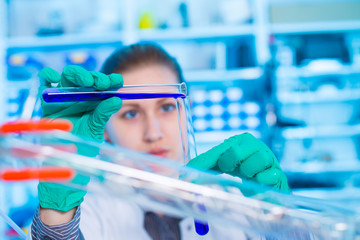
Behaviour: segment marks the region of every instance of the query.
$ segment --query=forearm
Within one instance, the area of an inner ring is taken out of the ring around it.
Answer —
[[[39,207],[34,216],[31,228],[31,235],[33,240],[42,239],[47,239],[46,236],[50,239],[67,240],[76,240],[83,239],[79,226],[80,220],[80,207],[74,208],[67,212],[62,212],[55,210],[47,209],[43,209]]]

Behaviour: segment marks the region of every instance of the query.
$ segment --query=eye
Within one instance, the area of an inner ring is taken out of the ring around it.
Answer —
[[[164,104],[161,106],[161,110],[164,112],[170,112],[175,110],[175,108],[176,108],[174,104]]]
[[[134,110],[131,110],[127,111],[121,115],[122,118],[129,119],[133,119],[135,118],[139,115],[138,111]]]

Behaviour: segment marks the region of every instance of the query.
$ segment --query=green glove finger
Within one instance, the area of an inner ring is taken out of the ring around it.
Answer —
[[[110,78],[106,75],[100,72],[96,72],[92,71],[93,72],[90,72],[94,79],[94,87],[99,90],[103,90],[101,91],[108,89],[111,85]]]
[[[254,178],[254,180],[261,184],[272,186],[276,189],[288,193],[292,190],[290,188],[288,185],[287,179],[285,175],[279,167],[276,160],[275,160],[276,164],[275,165],[268,169],[264,171],[257,174]]]
[[[217,162],[219,158],[223,153],[224,152],[232,146],[228,144],[224,142],[224,143],[214,147],[206,152],[201,154],[188,162],[187,166],[200,169],[211,169],[216,171],[217,166]]]
[[[79,66],[71,65],[64,67],[61,77],[60,87],[92,87],[94,84],[94,79],[90,72],[86,70]]]
[[[239,151],[236,151],[236,162],[228,162],[226,157],[223,158],[223,162],[219,164],[226,172],[230,172],[235,167],[240,165],[240,163],[249,157],[253,154],[261,149],[259,146],[260,141],[250,134],[248,132],[243,134],[237,135],[225,140],[224,142],[219,145],[214,147],[208,151],[191,160],[187,165],[188,166],[203,169],[210,169],[217,170],[218,165],[218,161],[221,155],[225,154],[226,151],[232,147],[235,149],[239,149]],[[235,160],[229,157],[230,161],[234,161]]]
[[[101,102],[96,108],[93,113],[90,117],[88,125],[94,134],[95,139],[102,141],[105,128],[106,124],[110,118],[112,114],[116,113],[120,109],[122,105],[122,101],[120,98],[114,97],[109,99],[108,99]]]
[[[113,88],[122,87],[124,82],[123,79],[122,75],[114,73],[113,73],[109,75],[110,81],[111,82],[110,87]]]
[[[218,167],[222,172],[241,177],[250,178],[257,174],[257,173],[266,169],[272,166],[273,162],[270,155],[263,151],[259,151],[255,152],[251,155],[245,159],[242,159],[243,155],[242,152],[245,149],[238,147],[231,147],[230,149],[223,153],[220,157],[218,161]]]
[[[239,151],[241,151],[241,149],[235,147],[231,147],[222,154],[220,156],[217,163],[219,168],[221,172],[228,173],[235,171],[239,166],[240,165],[240,161],[236,161],[236,159],[238,159],[237,155],[239,155]]]
[[[226,140],[225,140],[224,144],[228,142],[235,148],[233,149],[238,149],[238,151],[236,151],[236,161],[241,162],[249,158],[250,156],[263,149],[265,145],[261,141],[257,139],[252,135],[248,133],[243,133],[245,134],[236,135]]]
[[[247,178],[251,178],[260,172],[265,170],[269,168],[273,165],[273,159],[271,155],[267,152],[262,150],[257,152],[252,155],[247,159],[241,163],[240,168],[241,175],[246,177]]]
[[[282,172],[281,170],[275,167],[272,167],[270,168],[258,173],[254,178],[254,180],[261,184],[272,186],[273,186],[277,185],[280,181],[283,173]]]
[[[40,78],[41,84],[42,86],[51,87],[51,83],[56,83],[60,82],[61,78],[60,74],[56,71],[48,67],[44,68],[38,73],[39,80]]]
[[[279,190],[284,192],[286,193],[290,193],[291,191],[290,187],[289,187],[287,179],[284,173],[282,173],[281,178],[281,180],[276,184],[274,188],[279,189]]]

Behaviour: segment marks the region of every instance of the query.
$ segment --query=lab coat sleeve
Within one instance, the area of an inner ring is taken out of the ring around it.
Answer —
[[[69,240],[80,240],[84,239],[80,231],[79,225],[80,221],[80,211],[81,213],[80,207],[78,207],[75,214],[74,218],[70,222],[63,224],[50,226],[43,223],[39,215],[39,207],[34,216],[31,227],[31,237],[33,240],[42,239],[46,239]]]

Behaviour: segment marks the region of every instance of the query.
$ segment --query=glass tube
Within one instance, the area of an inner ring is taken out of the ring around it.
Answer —
[[[280,193],[255,183],[233,178],[229,178],[225,175],[217,175],[185,167],[178,163],[169,161],[165,159],[107,144],[92,143],[71,135],[59,132],[39,135],[33,134],[28,135],[23,134],[20,139],[12,137],[5,137],[0,143],[0,154],[3,159],[12,158],[20,165],[39,164],[48,164],[72,167],[79,174],[91,177],[97,187],[89,186],[70,186],[78,188],[86,188],[89,193],[108,194],[118,198],[131,200],[148,209],[182,217],[192,216],[199,220],[206,221],[228,227],[240,228],[246,231],[287,239],[310,239],[309,234],[319,239],[355,239],[359,231],[359,213],[345,207],[338,207],[325,201]],[[66,147],[72,145],[85,152],[93,151],[100,153],[96,158],[77,154],[74,148]],[[59,146],[63,149],[73,149],[68,151],[60,150]],[[205,206],[205,213],[199,206]]]
[[[185,83],[180,84],[150,85],[129,85],[114,89],[110,89],[105,91],[100,91],[93,88],[63,87],[65,88],[47,88],[42,92],[42,96],[45,102],[67,102],[90,101],[99,101],[107,99],[113,97],[118,97],[123,100],[138,99],[163,98],[186,98],[187,94],[187,89]]]

